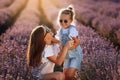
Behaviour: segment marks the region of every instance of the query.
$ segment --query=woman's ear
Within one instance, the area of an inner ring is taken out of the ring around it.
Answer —
[[[47,33],[45,37],[44,36],[44,41],[48,40],[46,39]]]
[[[44,41],[47,41],[48,37],[48,32],[44,38]]]
[[[46,41],[46,38],[44,38],[44,41]]]

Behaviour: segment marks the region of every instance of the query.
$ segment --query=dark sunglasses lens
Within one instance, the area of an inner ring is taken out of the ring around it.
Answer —
[[[45,25],[46,31],[47,33],[51,32],[51,29],[46,26]]]
[[[60,24],[61,23],[64,21],[64,23],[65,23],[69,22],[67,20],[60,20]]]
[[[60,20],[60,23],[62,23],[62,20]]]
[[[69,21],[65,20],[64,19],[64,23],[67,23]]]

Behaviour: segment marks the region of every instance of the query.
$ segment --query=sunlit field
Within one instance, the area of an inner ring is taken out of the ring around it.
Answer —
[[[29,72],[26,58],[27,48],[30,34],[33,28],[34,28],[39,25],[44,24],[51,28],[52,32],[56,33],[57,29],[58,30],[59,26],[57,22],[58,13],[61,8],[64,8],[71,4],[74,6],[75,12],[76,13],[75,20],[76,27],[79,32],[79,39],[81,43],[81,46],[83,50],[83,59],[82,64],[81,71],[76,73],[75,78],[75,80],[120,80],[120,0],[0,0],[0,80],[32,80],[32,78],[30,72]],[[58,70],[55,66],[55,71],[59,71]]]

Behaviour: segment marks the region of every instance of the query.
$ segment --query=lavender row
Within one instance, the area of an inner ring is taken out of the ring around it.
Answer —
[[[3,25],[8,23],[12,21],[17,15],[18,13],[19,15],[19,12],[23,9],[26,4],[27,0],[15,0],[10,6],[2,9],[0,9],[0,29],[2,29],[7,26],[3,26]]]
[[[103,37],[99,36],[99,34],[93,31],[91,28],[87,27],[84,26],[79,23],[78,22],[77,27],[79,31],[79,35],[81,43],[82,42],[81,46],[83,50],[84,57],[83,58],[81,73],[81,79],[84,80],[119,80],[119,76],[118,69],[119,68],[118,63],[118,53],[119,53],[110,41],[106,41]]]
[[[108,1],[104,2],[106,1],[102,2],[95,2],[94,0],[90,1],[86,0],[82,0],[76,3],[72,0],[71,1],[71,3],[76,4],[74,5],[75,7],[77,16],[76,14],[77,21],[78,20],[84,24],[84,25],[88,25],[93,28],[100,34],[109,39],[117,45],[120,46],[120,26],[119,28],[120,22],[120,16],[119,18],[120,14],[119,15],[120,11],[120,7],[119,4]]]
[[[41,3],[41,5],[45,15],[46,15],[48,22],[49,20],[52,24],[54,29],[55,29],[55,33],[59,27],[58,26],[57,19],[59,10],[60,10],[58,7],[59,6],[60,8],[60,5],[58,5],[57,8],[53,1],[55,1],[55,0],[51,1],[53,0],[50,1],[46,0],[41,0],[42,5]],[[56,2],[56,4],[58,4],[57,1]],[[50,6],[45,6],[48,5]],[[49,10],[52,9],[51,11]],[[54,7],[54,5],[55,5],[55,6]],[[49,13],[49,14],[48,15],[48,13]]]
[[[96,13],[97,14],[104,15],[108,17],[116,18],[119,17],[120,13],[119,15],[120,9],[120,4],[119,6],[120,3],[116,3],[112,2],[109,0],[100,1],[98,0],[97,1],[93,0],[89,1],[90,0],[82,0],[80,1],[76,0],[77,2],[77,4],[74,2],[76,1],[70,0],[72,2],[70,3],[76,4],[75,6],[85,7],[83,8],[88,9]]]
[[[1,47],[0,45],[0,55],[1,57],[0,62],[1,60],[0,65],[1,69],[0,70],[0,77],[1,79],[12,80],[26,80],[30,79],[30,77],[27,65],[26,56],[27,46],[29,38],[30,33],[34,27],[38,26],[40,22],[40,17],[41,15],[39,9],[39,0],[29,0],[26,6],[22,11],[12,27],[7,30],[6,33],[2,34],[0,37],[1,42],[0,43]]]

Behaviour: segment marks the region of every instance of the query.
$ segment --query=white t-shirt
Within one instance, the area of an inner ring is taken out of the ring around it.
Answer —
[[[78,32],[76,28],[75,27],[71,27],[69,34],[69,38],[70,36],[73,37],[77,37],[78,36]],[[60,39],[60,28],[57,32],[56,36],[55,36],[59,41]],[[67,28],[68,29],[63,29],[63,34],[64,34],[68,33],[69,29]]]
[[[42,61],[43,65],[39,67],[41,67],[41,74],[44,74],[53,72],[54,66],[55,64],[47,59],[47,57],[53,56],[53,55],[57,56],[60,50],[58,45],[56,44],[52,45],[46,45],[44,51],[43,52]]]

